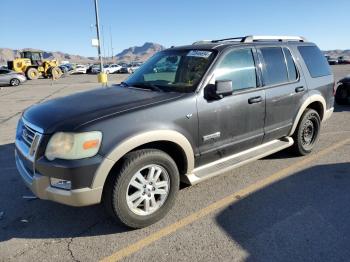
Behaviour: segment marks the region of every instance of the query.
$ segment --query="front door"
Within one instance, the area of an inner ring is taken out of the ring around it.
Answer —
[[[199,122],[199,145],[200,157],[196,164],[197,166],[205,164],[244,150],[261,144],[264,134],[265,102],[265,91],[260,89],[255,62],[255,50],[251,48],[231,49],[218,61],[209,84],[215,84],[215,80],[231,80],[233,87],[233,94],[219,99],[209,99],[205,94],[210,85],[204,88],[204,92],[200,92],[198,96],[197,103]]]

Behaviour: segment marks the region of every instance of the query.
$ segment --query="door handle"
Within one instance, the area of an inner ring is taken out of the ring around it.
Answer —
[[[253,97],[248,99],[248,103],[250,104],[259,103],[263,101],[263,98],[260,96],[256,96],[258,97]]]
[[[306,89],[302,86],[295,88],[295,92],[297,93],[302,92]]]

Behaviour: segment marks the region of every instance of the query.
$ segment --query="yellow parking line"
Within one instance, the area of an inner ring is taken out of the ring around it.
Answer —
[[[118,261],[134,253],[164,237],[198,220],[219,209],[239,201],[241,199],[259,190],[288,176],[293,172],[299,169],[317,159],[350,142],[350,137],[333,145],[299,161],[296,163],[277,172],[270,176],[259,181],[220,200],[211,204],[203,209],[199,210],[184,218],[155,232],[136,242],[131,244],[109,256],[100,260],[103,262]]]

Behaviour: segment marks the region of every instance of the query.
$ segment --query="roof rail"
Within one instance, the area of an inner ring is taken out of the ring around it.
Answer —
[[[304,37],[298,36],[256,36],[252,35],[250,36],[246,36],[242,42],[247,43],[261,41],[277,41],[284,42],[293,41],[306,42],[306,40]]]
[[[303,37],[299,36],[259,36],[249,35],[251,36],[238,37],[226,38],[222,39],[210,40],[203,40],[194,42],[193,45],[202,44],[213,43],[237,41],[244,43],[248,43],[262,41],[278,41],[282,42],[295,41],[304,42],[308,41]]]
[[[201,40],[197,41],[193,43],[192,44],[192,45],[203,44],[212,43],[212,40]]]

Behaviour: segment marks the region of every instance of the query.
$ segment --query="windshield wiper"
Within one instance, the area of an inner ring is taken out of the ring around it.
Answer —
[[[144,89],[149,89],[153,91],[163,92],[164,90],[157,86],[158,85],[147,83],[136,83],[131,85],[133,86]]]

